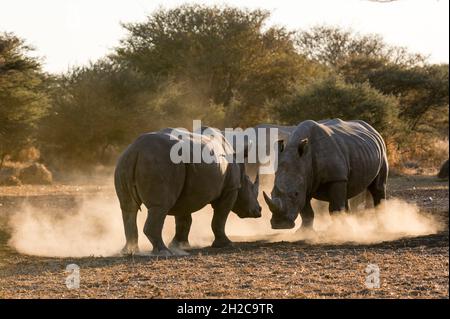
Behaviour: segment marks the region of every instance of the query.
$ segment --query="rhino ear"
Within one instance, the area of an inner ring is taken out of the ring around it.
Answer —
[[[250,140],[245,140],[244,148],[243,153],[245,159],[247,159],[252,148],[252,141]]]
[[[258,172],[254,183],[253,185],[253,189],[256,196],[257,198],[259,191],[259,172]]]
[[[279,153],[283,152],[284,148],[284,142],[283,140],[279,140],[277,141],[278,151]]]
[[[298,152],[300,157],[307,151],[308,145],[308,139],[306,138],[304,139],[302,139],[299,144],[298,148]]]

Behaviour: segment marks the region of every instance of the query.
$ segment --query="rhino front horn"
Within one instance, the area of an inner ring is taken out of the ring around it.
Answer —
[[[269,208],[272,212],[273,213],[278,213],[280,210],[280,208],[275,201],[273,201],[263,190],[263,194],[265,201],[267,204]]]

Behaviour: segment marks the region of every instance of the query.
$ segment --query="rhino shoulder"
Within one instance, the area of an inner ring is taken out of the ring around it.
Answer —
[[[346,148],[343,149],[336,139],[336,135],[332,125],[339,123],[340,119],[332,119],[334,120],[320,121],[317,122],[310,120],[304,122],[304,128],[299,137],[304,138],[308,138],[311,147],[312,163],[317,176],[321,183],[325,183],[335,181],[347,181],[349,172],[348,154],[346,154]]]

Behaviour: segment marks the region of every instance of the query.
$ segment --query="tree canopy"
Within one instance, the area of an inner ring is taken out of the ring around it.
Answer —
[[[26,45],[25,41],[11,34],[5,33],[0,34],[0,162],[3,162],[4,157],[8,154],[12,154],[21,149],[24,145],[33,143],[34,139],[32,130],[36,127],[37,122],[45,113],[49,106],[49,101],[47,96],[44,82],[46,78],[41,69],[40,61],[36,58],[29,55],[32,50],[30,46]]]
[[[432,143],[420,147],[416,145],[418,140],[429,141],[448,137],[448,64],[431,64],[424,55],[411,53],[407,49],[387,44],[380,35],[362,34],[332,26],[317,26],[307,30],[292,31],[280,26],[269,24],[270,12],[263,10],[250,10],[224,6],[183,5],[170,9],[159,9],[150,14],[144,22],[123,24],[127,33],[111,54],[87,65],[73,68],[59,75],[50,76],[42,73],[40,60],[31,55],[33,51],[23,40],[11,34],[0,34],[0,160],[7,154],[13,154],[28,144],[38,146],[47,162],[60,162],[64,166],[89,166],[112,163],[119,151],[140,134],[166,127],[190,127],[192,119],[201,119],[205,125],[220,127],[246,127],[265,122],[296,124],[307,119],[343,118],[365,120],[381,132],[399,154],[419,155],[406,149],[423,149],[423,154],[431,153]]]
[[[247,109],[246,118],[259,117],[260,106],[268,99],[276,98],[287,93],[291,84],[306,78],[315,71],[315,66],[307,61],[297,53],[292,40],[292,33],[281,27],[265,27],[270,12],[262,10],[245,10],[228,7],[209,7],[197,5],[187,5],[168,10],[161,9],[149,16],[146,22],[124,25],[130,34],[122,42],[113,58],[120,64],[137,70],[153,80],[155,87],[165,78],[172,77],[188,82],[215,104],[228,107],[234,99],[240,99],[241,107]],[[245,122],[243,117],[240,122],[235,124],[245,125],[252,124],[251,120]]]

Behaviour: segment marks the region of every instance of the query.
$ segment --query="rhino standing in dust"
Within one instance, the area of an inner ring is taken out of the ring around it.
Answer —
[[[255,130],[256,134],[254,137],[250,136],[246,139],[241,136],[240,141],[246,143],[246,145],[251,152],[253,147],[256,154],[259,154],[260,148],[263,148],[263,152],[267,156],[264,158],[257,157],[255,162],[249,162],[247,157],[245,163],[247,175],[253,180],[259,172],[260,168],[273,166],[276,167],[276,164],[269,162],[277,160],[273,157],[269,157],[271,151],[278,155],[283,148],[288,142],[290,136],[297,126],[287,126],[272,124],[259,124],[251,128]],[[365,190],[363,192],[350,199],[347,204],[347,207],[353,209],[358,209],[362,207],[369,208],[372,200],[370,193]],[[273,185],[273,174],[264,174],[269,175],[267,180],[262,175],[264,185]],[[276,140],[273,144],[270,137],[271,132],[270,129],[277,129]],[[320,209],[327,209],[324,202],[317,202],[315,205]],[[258,133],[261,129],[263,133],[264,139],[260,141],[260,136]],[[236,140],[227,140],[236,148]],[[245,132],[242,133],[236,132],[235,135],[244,135]]]
[[[171,245],[181,247],[188,246],[188,236],[192,221],[191,214],[209,204],[213,207],[212,229],[215,237],[212,247],[224,247],[231,243],[225,233],[225,224],[230,210],[242,218],[251,217],[256,218],[261,216],[261,209],[257,200],[259,177],[253,184],[245,173],[245,165],[229,159],[233,157],[233,149],[223,136],[216,137],[184,132],[182,138],[178,130],[167,129],[142,135],[124,151],[118,160],[115,172],[115,189],[120,202],[125,230],[126,244],[122,253],[135,253],[138,249],[138,233],[136,219],[138,210],[143,202],[148,210],[148,216],[144,228],[144,233],[152,244],[154,253],[171,254],[162,240],[162,229],[166,215],[175,215],[176,233]],[[208,163],[204,161],[193,163],[193,161],[174,163],[171,153],[172,147],[178,143],[190,143],[188,158],[192,159],[195,146],[199,147],[204,152],[214,156],[217,160]]]
[[[363,121],[343,121],[339,119],[316,121],[309,120],[301,122],[292,133],[280,156],[274,184],[271,194],[271,199],[264,191],[264,198],[272,213],[271,224],[273,229],[287,229],[295,227],[295,220],[300,212],[302,220],[301,229],[312,229],[314,217],[310,202],[312,198],[329,202],[329,210],[331,214],[348,208],[348,199],[366,190],[372,195],[374,206],[378,205],[380,201],[386,198],[386,185],[388,173],[388,164],[386,154],[386,146],[380,134],[368,124]]]

